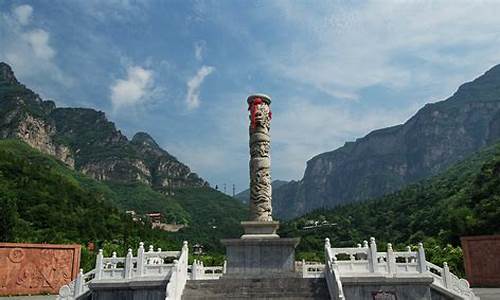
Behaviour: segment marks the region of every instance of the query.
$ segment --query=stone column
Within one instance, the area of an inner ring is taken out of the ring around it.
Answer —
[[[247,98],[249,117],[249,137],[250,159],[249,165],[250,177],[250,220],[242,223],[245,233],[242,238],[246,239],[251,238],[279,238],[276,232],[279,226],[278,222],[273,221],[272,214],[272,200],[270,146],[270,124],[272,115],[270,110],[271,98],[263,94],[254,94]]]
[[[301,239],[295,238],[280,238],[277,232],[279,222],[273,221],[272,214],[271,198],[272,194],[271,188],[270,161],[270,135],[269,135],[271,116],[270,106],[271,100],[269,96],[261,94],[254,94],[247,98],[250,122],[249,133],[250,160],[249,164],[250,172],[250,220],[241,222],[244,232],[240,239],[221,239],[222,244],[226,246],[227,268],[222,278],[241,278],[286,277],[295,277],[295,248]]]
[[[271,102],[270,97],[260,94],[252,95],[247,99],[250,123],[249,126],[249,136],[250,158],[249,166],[250,174],[250,221],[262,221],[267,222],[272,221],[272,208],[271,201],[272,197],[271,176],[270,167],[271,163],[270,158],[270,133],[269,135],[271,116],[271,112],[269,106]]]

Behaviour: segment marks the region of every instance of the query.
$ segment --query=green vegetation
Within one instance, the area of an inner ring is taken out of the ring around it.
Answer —
[[[143,185],[128,185],[98,182],[68,168],[62,163],[47,155],[41,153],[18,140],[0,140],[0,242],[70,243],[78,243],[84,246],[82,253],[82,265],[87,271],[94,262],[93,253],[85,247],[90,241],[100,248],[104,248],[106,255],[116,250],[119,255],[125,255],[127,248],[136,249],[140,241],[166,249],[180,249],[183,240],[188,240],[191,244],[202,243],[209,255],[207,259],[220,259],[221,249],[219,239],[225,237],[234,237],[238,235],[239,223],[245,216],[246,212],[241,203],[210,188],[176,190],[176,196],[168,197]],[[151,224],[144,222],[135,222],[123,212],[123,208],[136,209],[141,213],[151,209],[168,211],[166,216],[187,222],[188,226],[176,234],[151,229]]]
[[[179,249],[182,241],[202,244],[207,255],[201,259],[210,263],[220,263],[223,259],[223,249],[219,242],[220,238],[236,237],[241,234],[240,221],[246,218],[247,211],[240,202],[210,188],[186,188],[174,190],[174,195],[168,196],[140,183],[127,184],[112,182],[98,182],[76,171],[68,169],[65,165],[17,140],[0,140],[0,241],[19,242],[75,243],[83,244],[83,268],[90,269],[94,254],[85,247],[90,241],[108,254],[115,250],[122,256],[128,247],[135,249],[140,241],[166,249]],[[384,250],[386,242],[392,242],[396,249],[423,241],[426,247],[428,260],[438,264],[447,261],[453,271],[463,276],[462,256],[459,237],[464,235],[493,234],[500,232],[500,153],[499,143],[452,167],[443,174],[408,187],[394,194],[361,203],[355,203],[329,210],[322,209],[283,224],[280,234],[284,236],[300,236],[302,240],[298,248],[297,259],[322,260],[324,238],[329,237],[333,245],[340,247],[351,246],[372,236],[377,238],[379,249]],[[126,209],[136,210],[139,214],[154,210],[163,212],[167,221],[188,224],[185,228],[175,233],[152,230],[148,221],[133,222],[131,218],[122,212]],[[311,220],[326,224],[310,229],[303,229]]]
[[[243,233],[240,224],[241,221],[247,219],[247,210],[245,206],[235,199],[209,188],[186,188],[177,190],[174,197],[178,200],[182,207],[190,214],[191,222],[188,227],[183,229],[176,234],[181,240],[187,240],[193,243],[198,243],[204,245],[204,250],[214,254],[220,254],[224,253],[224,249],[219,241],[222,238],[237,238]]]
[[[139,182],[133,183],[104,182],[105,185],[110,188],[113,194],[111,195],[114,203],[124,210],[133,210],[140,214],[157,211],[162,213],[165,222],[180,224],[190,224],[191,220],[189,213],[180,205],[178,200],[171,197],[168,197],[161,193],[152,189],[148,186]]]
[[[408,244],[414,244],[423,241],[427,251],[427,256],[431,261],[440,264],[446,260],[454,272],[463,275],[462,253],[460,247],[460,236],[469,235],[500,233],[500,150],[500,143],[483,150],[464,161],[455,165],[442,174],[406,188],[398,192],[376,199],[360,203],[354,203],[329,210],[321,209],[288,222],[282,227],[281,234],[287,236],[301,236],[302,240],[298,249],[299,255],[308,258],[321,259],[324,238],[329,237],[333,245],[340,247],[352,246],[372,236],[377,238],[379,248],[384,249],[387,242],[391,242],[401,249]],[[330,225],[320,226],[308,230],[303,229],[309,220],[325,221]]]

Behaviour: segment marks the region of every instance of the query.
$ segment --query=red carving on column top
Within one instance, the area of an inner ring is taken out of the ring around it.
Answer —
[[[258,105],[265,103],[261,98],[257,97],[253,99],[253,100],[250,104],[249,102],[249,106],[248,110],[250,111],[251,117],[251,128],[254,129],[256,125],[256,113]],[[273,112],[269,111],[269,119],[272,119],[272,113]]]

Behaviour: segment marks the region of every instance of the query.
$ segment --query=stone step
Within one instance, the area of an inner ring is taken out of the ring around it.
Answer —
[[[329,299],[328,289],[324,278],[278,278],[256,279],[222,279],[216,280],[209,280],[187,281],[185,289],[182,298],[183,300],[214,299],[297,299]]]

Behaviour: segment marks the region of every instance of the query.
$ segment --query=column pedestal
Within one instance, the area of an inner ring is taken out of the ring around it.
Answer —
[[[260,221],[242,221],[241,224],[244,230],[244,235],[241,236],[241,239],[252,239],[256,238],[260,239],[279,238],[279,236],[276,232],[279,227],[279,222],[275,221],[266,221],[268,222]]]
[[[289,276],[295,276],[295,249],[301,239],[297,238],[280,238],[276,232],[279,227],[279,222],[273,221],[268,222],[254,221],[241,222],[245,232],[240,239],[225,239],[221,240],[222,244],[226,247],[227,264],[225,277],[240,278],[288,277]]]
[[[221,240],[222,244],[226,246],[226,254],[227,260],[226,273],[223,277],[240,278],[292,277],[295,276],[295,247],[299,244],[300,238],[259,237],[245,238],[239,239],[227,239]]]

